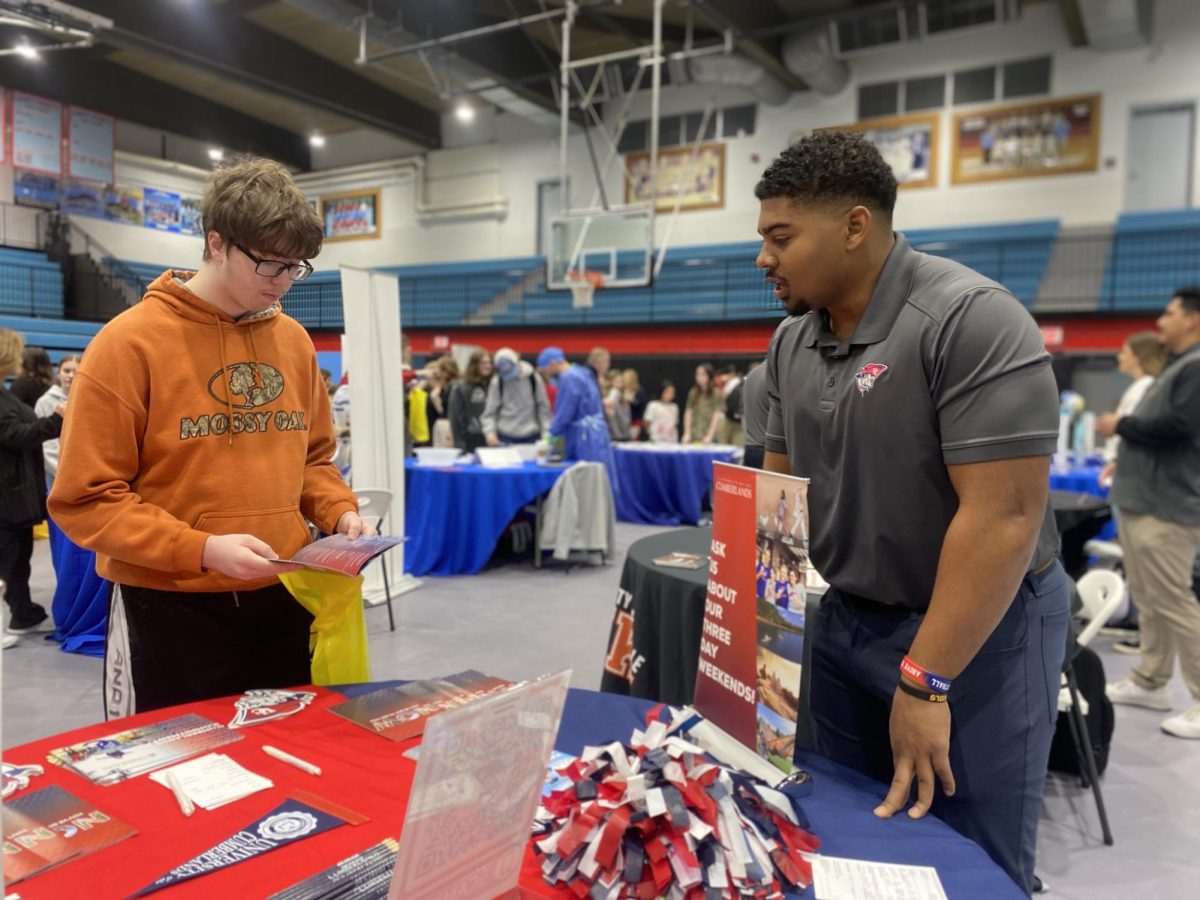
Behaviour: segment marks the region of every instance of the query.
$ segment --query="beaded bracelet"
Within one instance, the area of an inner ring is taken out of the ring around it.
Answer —
[[[946,703],[948,698],[946,694],[928,691],[914,686],[901,679],[898,685],[902,691],[912,696],[934,703]]]
[[[924,685],[931,691],[942,694],[947,694],[952,684],[951,679],[947,679],[929,672],[906,655],[899,664],[901,673],[911,679]]]

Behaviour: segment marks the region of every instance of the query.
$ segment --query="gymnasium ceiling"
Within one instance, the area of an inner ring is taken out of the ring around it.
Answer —
[[[311,134],[334,135],[366,126],[402,139],[416,152],[440,145],[440,119],[462,95],[479,95],[510,109],[545,118],[557,114],[556,89],[562,16],[546,18],[472,39],[437,45],[359,65],[360,21],[367,21],[366,50],[369,57],[461,32],[562,9],[565,0],[74,0],[73,7],[112,20],[112,27],[97,27],[88,45],[43,54],[37,62],[12,54],[0,56],[0,84],[107,112],[119,118],[235,150],[250,150],[272,155],[300,169],[309,169]],[[780,44],[788,32],[873,6],[895,4],[870,0],[666,0],[663,38],[668,50],[720,41],[726,29],[732,33],[737,49],[795,91],[808,87],[780,61]],[[573,59],[644,45],[650,38],[653,0],[580,0],[580,13],[572,33]],[[0,48],[22,41],[43,47],[63,40],[62,36],[3,23],[33,7],[53,10],[57,4],[0,0]],[[665,82],[687,78],[683,66],[666,67]],[[630,83],[636,62],[623,65],[622,77]]]

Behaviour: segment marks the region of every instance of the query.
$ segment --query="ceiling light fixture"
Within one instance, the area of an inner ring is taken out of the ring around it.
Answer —
[[[40,54],[37,48],[26,41],[23,41],[14,46],[14,51],[20,56],[28,60],[40,60]]]
[[[326,142],[326,138],[319,133],[313,133],[309,139],[310,146],[316,148],[321,148],[325,146]]]
[[[207,149],[208,158],[214,162],[220,162],[224,157],[224,151],[220,148],[211,147]]]
[[[465,99],[460,99],[457,104],[454,111],[455,118],[461,123],[468,124],[474,121],[476,112],[473,106]]]

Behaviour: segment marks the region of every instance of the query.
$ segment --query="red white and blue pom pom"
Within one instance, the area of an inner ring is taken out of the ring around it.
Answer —
[[[807,829],[808,822],[795,799],[753,777],[710,761],[702,748],[675,733],[682,723],[679,719],[674,726],[652,720],[645,731],[636,730],[629,743],[587,747],[577,760],[557,770],[573,783],[545,797],[538,817],[546,835],[534,844],[543,856],[543,876],[548,883],[565,885],[575,896],[599,900],[662,897],[681,900],[713,900],[723,897],[779,898],[785,891],[803,889],[811,882],[811,867],[802,854],[815,851],[820,843]]]

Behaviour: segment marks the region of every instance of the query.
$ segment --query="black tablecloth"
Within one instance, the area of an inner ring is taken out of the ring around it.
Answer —
[[[712,528],[678,528],[638,540],[630,547],[622,572],[600,690],[681,705],[692,703],[703,622],[708,566],[693,570],[655,566],[653,559],[675,552],[707,555],[711,542]]]
[[[1073,579],[1078,580],[1087,570],[1087,555],[1084,549],[1086,542],[1097,536],[1112,518],[1112,512],[1108,501],[1087,493],[1052,490],[1050,494],[1057,527],[1061,537],[1064,568]]]

